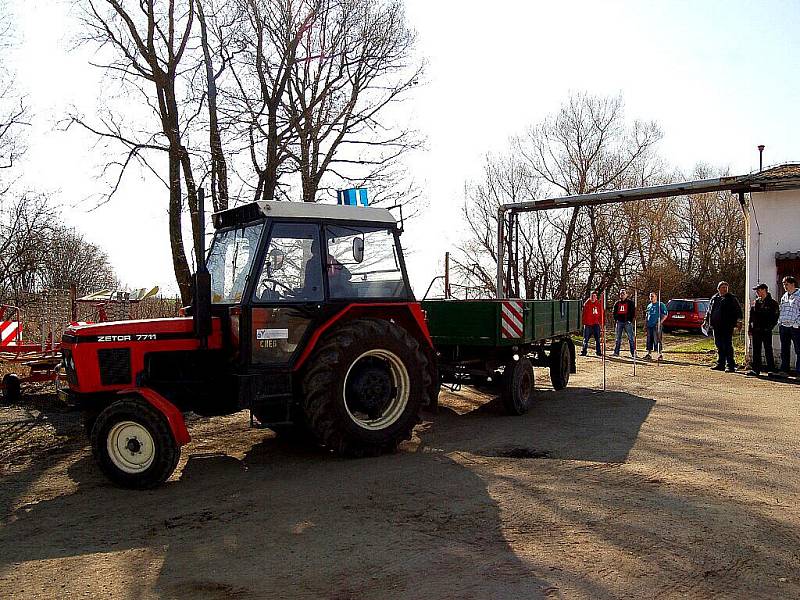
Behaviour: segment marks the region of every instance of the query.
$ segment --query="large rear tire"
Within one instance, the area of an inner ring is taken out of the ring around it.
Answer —
[[[555,390],[560,390],[565,388],[568,384],[570,376],[572,359],[572,355],[569,343],[564,341],[554,342],[551,348],[550,357],[550,374],[552,384]]]
[[[371,456],[393,451],[399,443],[410,438],[414,426],[418,423],[421,405],[429,399],[432,385],[429,362],[416,340],[402,327],[386,320],[370,319],[354,319],[326,334],[310,358],[304,379],[304,408],[309,427],[322,446],[338,454],[350,456]]]
[[[533,366],[530,360],[526,358],[521,359],[508,364],[505,369],[502,381],[503,387],[502,400],[508,414],[520,416],[527,413],[533,403],[535,391],[534,387],[535,381]]]
[[[91,439],[93,454],[101,470],[114,483],[123,488],[144,489],[156,487],[168,479],[177,465],[180,457],[180,449],[175,440],[164,416],[148,403],[137,398],[129,397],[117,401],[105,408],[97,417],[92,428]]]

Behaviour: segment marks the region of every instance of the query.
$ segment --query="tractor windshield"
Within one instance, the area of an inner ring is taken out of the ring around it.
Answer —
[[[211,277],[212,303],[225,304],[237,303],[241,301],[247,278],[257,251],[259,241],[263,227],[263,223],[256,223],[245,226],[217,231],[207,261],[207,267]]]

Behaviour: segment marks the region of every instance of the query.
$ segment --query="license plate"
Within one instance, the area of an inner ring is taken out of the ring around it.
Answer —
[[[673,318],[676,319],[683,319],[686,317],[683,315],[674,315]]]

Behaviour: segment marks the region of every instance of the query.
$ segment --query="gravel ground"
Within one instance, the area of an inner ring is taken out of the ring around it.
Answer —
[[[41,397],[26,407],[0,410],[0,420],[21,423],[0,425],[0,592],[2,598],[357,598],[800,598],[800,460],[796,435],[800,427],[800,397],[796,383],[747,378],[683,364],[638,364],[634,378],[630,361],[608,361],[607,391],[602,392],[602,361],[582,358],[567,390],[553,392],[544,370],[537,370],[539,401],[525,417],[506,417],[494,396],[470,388],[443,394],[440,412],[426,415],[414,438],[393,455],[363,460],[339,460],[316,450],[279,441],[267,430],[249,430],[247,414],[189,422],[193,441],[184,451],[181,467],[167,484],[153,491],[133,492],[113,488],[94,467],[76,415]]]

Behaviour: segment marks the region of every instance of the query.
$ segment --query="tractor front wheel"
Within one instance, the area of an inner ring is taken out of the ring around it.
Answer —
[[[148,403],[137,398],[129,397],[117,401],[105,408],[97,417],[92,427],[91,436],[93,454],[101,470],[114,483],[124,488],[143,489],[155,487],[167,480],[177,466],[180,456],[180,450],[163,415]]]
[[[370,456],[393,451],[399,443],[410,438],[413,428],[418,422],[421,405],[429,399],[432,386],[430,365],[419,344],[404,328],[387,320],[371,319],[354,319],[328,333],[321,341],[310,359],[304,379],[305,413],[310,428],[321,445],[338,454],[353,456]]]

